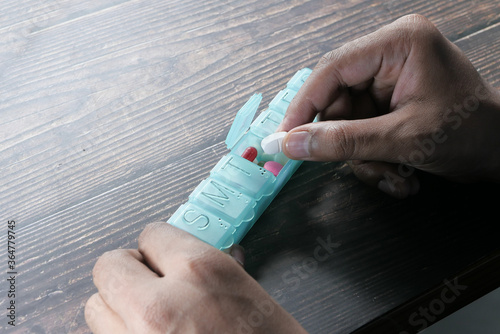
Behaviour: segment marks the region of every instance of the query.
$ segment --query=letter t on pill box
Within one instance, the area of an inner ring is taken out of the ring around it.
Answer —
[[[290,102],[311,72],[307,67],[296,73],[288,83],[286,88],[278,93],[265,110],[252,122],[262,99],[260,94],[253,95],[238,112],[226,139],[226,144],[230,152],[221,159],[212,170],[209,177],[201,182],[199,186],[191,193],[187,202],[179,207],[167,222],[190,233],[202,240],[221,250],[226,249],[239,242],[249,230],[301,164],[301,161],[290,160],[282,153],[266,153],[262,148],[261,143],[264,138],[274,133],[281,122]],[[256,161],[262,162],[271,161],[279,162],[283,167],[276,176],[258,164],[248,160],[242,156],[247,148],[254,148],[258,151]]]

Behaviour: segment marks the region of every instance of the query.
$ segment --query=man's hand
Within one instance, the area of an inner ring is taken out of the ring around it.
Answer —
[[[220,334],[251,333],[306,333],[297,321],[280,306],[264,291],[256,281],[247,274],[241,265],[230,256],[197,239],[193,236],[166,223],[155,223],[147,226],[140,236],[137,250],[116,250],[103,254],[95,265],[93,273],[94,282],[99,291],[88,300],[85,311],[85,317],[90,328],[95,334],[158,333],[215,333]]]
[[[418,15],[409,15],[364,37],[360,38],[326,54],[321,60],[291,103],[279,131],[290,131],[284,139],[284,153],[292,159],[331,161],[349,160],[353,170],[360,179],[397,197],[405,197],[418,191],[419,184],[413,172],[415,168],[459,181],[500,180],[500,93],[483,80],[463,53],[440,33],[430,21]],[[318,113],[321,121],[316,123],[310,123]]]

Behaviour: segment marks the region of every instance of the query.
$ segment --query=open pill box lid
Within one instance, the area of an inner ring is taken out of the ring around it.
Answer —
[[[233,123],[229,131],[225,142],[230,152],[223,156],[211,171],[209,176],[199,184],[188,197],[188,201],[180,206],[169,219],[169,223],[188,232],[209,244],[221,250],[227,249],[233,245],[239,243],[287,182],[300,165],[301,161],[288,159],[284,154],[271,156],[262,152],[260,162],[277,161],[282,167],[277,175],[242,156],[243,150],[251,146],[260,151],[262,138],[274,132],[284,116],[291,101],[312,71],[306,68],[297,72],[287,84],[286,88],[280,91],[270,103],[268,108],[264,111],[254,120],[256,114],[262,99],[262,94],[254,94],[237,113]]]
[[[262,94],[254,94],[244,105],[237,113],[230,129],[226,138],[225,142],[229,150],[231,150],[246,132],[250,126],[252,122],[260,104],[262,100]]]

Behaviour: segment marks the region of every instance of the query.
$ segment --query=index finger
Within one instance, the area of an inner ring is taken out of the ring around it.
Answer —
[[[279,128],[279,131],[288,131],[300,125],[312,122],[316,115],[330,106],[339,97],[341,92],[348,87],[365,84],[373,79],[372,88],[382,88],[375,94],[382,94],[381,98],[389,98],[396,83],[400,72],[411,46],[406,43],[405,35],[400,28],[409,27],[409,17],[404,17],[370,34],[348,43],[337,49],[327,53],[322,57],[302,87],[292,101]]]

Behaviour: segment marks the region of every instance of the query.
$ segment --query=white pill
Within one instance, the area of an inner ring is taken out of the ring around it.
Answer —
[[[286,136],[287,132],[278,132],[270,135],[266,137],[262,140],[261,145],[262,148],[266,154],[276,154],[280,152],[282,152],[282,146],[283,138]]]

